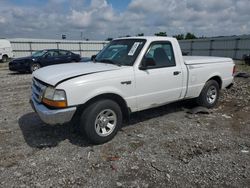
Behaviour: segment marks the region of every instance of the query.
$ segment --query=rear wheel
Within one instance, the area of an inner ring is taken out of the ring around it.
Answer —
[[[198,104],[205,107],[210,108],[214,107],[217,103],[219,96],[219,83],[214,80],[209,80],[205,85],[200,94],[200,95],[197,100]]]
[[[7,55],[3,55],[2,58],[2,62],[5,63],[8,61],[8,56]]]
[[[36,70],[42,67],[40,65],[39,63],[32,63],[30,66],[30,72],[32,73]]]
[[[86,135],[89,141],[94,144],[101,144],[107,142],[113,138],[117,133],[121,126],[122,122],[122,114],[120,106],[115,102],[111,100],[107,99],[103,99],[95,102],[88,106],[84,111],[81,116],[81,120],[80,129],[82,133]]]

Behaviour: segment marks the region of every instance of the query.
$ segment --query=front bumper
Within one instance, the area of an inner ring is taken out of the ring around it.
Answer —
[[[9,65],[9,70],[12,71],[29,71],[29,65],[26,63],[22,63],[24,64],[10,62]]]
[[[52,109],[54,110],[49,109],[45,106],[42,104],[37,103],[32,97],[30,100],[31,105],[33,109],[39,116],[41,120],[47,124],[53,125],[58,124],[63,124],[71,121],[76,110],[76,107],[72,107],[63,109]]]

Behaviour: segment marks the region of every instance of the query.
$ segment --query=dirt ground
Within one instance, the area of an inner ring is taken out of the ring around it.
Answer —
[[[0,187],[128,187],[250,187],[250,78],[236,78],[234,86],[229,90],[222,91],[218,106],[206,114],[188,114],[186,110],[193,105],[189,102],[180,102],[141,112],[132,115],[131,122],[126,124],[113,140],[106,144],[95,146],[91,145],[69,124],[58,126],[49,126],[44,124],[32,110],[29,104],[29,98],[31,91],[31,74],[10,73],[6,66],[0,66],[0,73]],[[250,68],[241,65],[237,68],[250,72]]]

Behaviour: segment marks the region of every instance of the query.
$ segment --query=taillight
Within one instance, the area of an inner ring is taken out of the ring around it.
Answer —
[[[236,66],[234,64],[232,75],[234,76],[236,72]]]

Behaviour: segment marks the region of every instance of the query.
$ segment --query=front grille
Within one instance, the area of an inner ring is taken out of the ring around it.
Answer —
[[[43,84],[43,83],[38,80],[34,78],[32,80],[32,97],[39,103],[41,103],[42,98],[45,90],[47,86]]]

